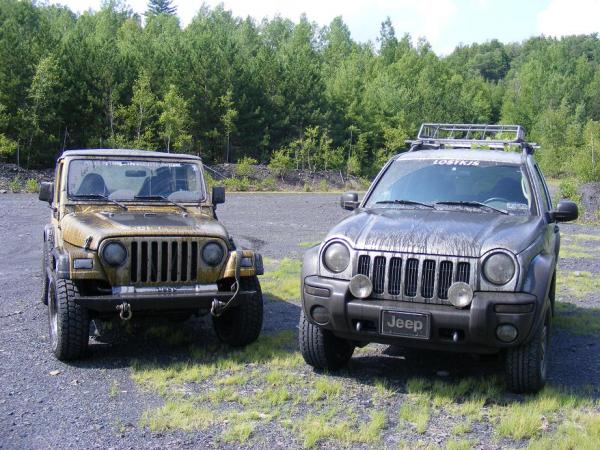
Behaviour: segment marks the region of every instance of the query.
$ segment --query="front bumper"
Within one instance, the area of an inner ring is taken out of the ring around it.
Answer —
[[[198,310],[210,310],[213,299],[217,299],[223,302],[230,300],[235,293],[229,292],[215,291],[215,292],[155,293],[132,293],[116,295],[84,296],[79,296],[75,300],[78,304],[85,307],[90,310],[98,312],[117,312],[117,306],[125,302],[130,304],[132,312],[141,311]],[[234,306],[245,301],[250,297],[256,294],[256,291],[239,291],[231,306]]]
[[[527,340],[531,332],[538,306],[536,296],[525,293],[486,292],[476,292],[469,309],[457,309],[451,306],[391,300],[371,299],[356,299],[349,293],[347,281],[314,276],[310,276],[303,280],[302,293],[304,313],[312,323],[333,332],[336,336],[360,342],[376,342],[386,344],[480,353],[493,353],[503,348],[518,346]],[[405,312],[422,313],[430,315],[430,336],[426,340],[381,334],[381,314],[383,310],[395,310]],[[496,336],[496,327],[501,324],[513,324],[518,332],[517,338],[509,343],[502,342]],[[316,322],[312,316],[315,306],[327,308],[327,320]],[[357,331],[357,322],[362,324]],[[458,339],[454,340],[455,332]]]

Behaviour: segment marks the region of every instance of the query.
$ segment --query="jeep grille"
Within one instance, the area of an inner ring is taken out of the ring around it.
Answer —
[[[195,241],[155,239],[157,240],[146,240],[132,241],[130,245],[131,262],[130,267],[130,278],[132,283],[171,282],[188,282],[197,280],[199,260],[199,243]]]
[[[461,258],[454,258],[425,255],[379,255],[360,254],[357,261],[356,273],[368,276],[372,280],[374,297],[404,300],[417,302],[449,304],[447,300],[449,288],[453,282],[462,281],[474,287],[474,275],[475,263]]]

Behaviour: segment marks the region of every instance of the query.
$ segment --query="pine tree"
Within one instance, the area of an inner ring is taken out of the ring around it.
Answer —
[[[172,0],[149,0],[147,9],[146,16],[150,16],[162,14],[168,14],[172,15],[176,14],[177,7],[172,5]]]

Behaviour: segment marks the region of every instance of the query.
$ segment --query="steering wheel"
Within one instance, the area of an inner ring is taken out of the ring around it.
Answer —
[[[489,198],[482,203],[486,204],[496,202],[510,203],[509,202],[509,200],[499,197],[492,197],[490,198]]]

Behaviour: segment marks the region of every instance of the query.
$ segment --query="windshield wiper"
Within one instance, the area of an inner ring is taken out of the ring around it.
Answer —
[[[430,208],[434,208],[434,206],[430,204],[409,200],[397,199],[395,200],[388,200],[378,201],[374,204],[392,204],[413,205],[417,205],[426,207]]]
[[[113,199],[112,199],[105,195],[101,194],[81,194],[77,195],[73,195],[72,197],[77,198],[98,199],[101,199],[106,200],[112,203],[117,205],[127,211],[128,210],[127,206]]]
[[[179,203],[172,200],[171,200],[165,196],[159,195],[151,195],[139,196],[139,195],[134,197],[134,199],[158,200],[160,200],[165,201],[178,207],[187,213],[188,209],[187,208]]]
[[[435,205],[466,206],[480,208],[484,208],[507,215],[509,213],[505,210],[499,209],[481,202],[473,201],[440,201],[435,203]]]

